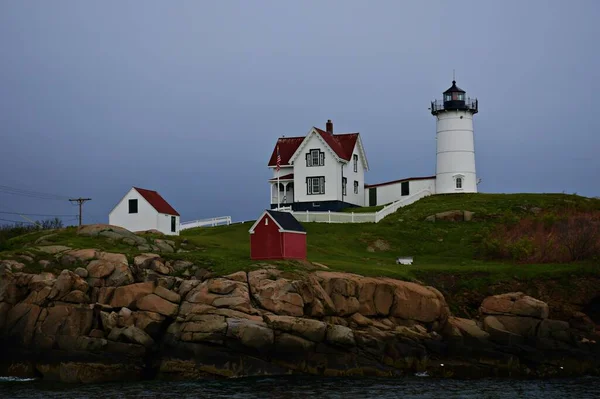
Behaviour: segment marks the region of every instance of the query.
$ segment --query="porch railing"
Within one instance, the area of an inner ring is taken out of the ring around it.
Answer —
[[[186,222],[180,222],[180,231],[183,230],[199,227],[212,227],[220,225],[228,225],[232,223],[231,216],[220,216],[222,217],[217,217],[198,220]]]
[[[400,208],[411,204],[423,198],[432,194],[429,189],[424,189],[410,196],[403,198],[388,205],[379,211],[375,212],[362,213],[358,212],[332,212],[292,211],[290,207],[280,207],[279,210],[290,212],[298,221],[303,222],[339,223],[378,223],[387,216],[395,212]]]

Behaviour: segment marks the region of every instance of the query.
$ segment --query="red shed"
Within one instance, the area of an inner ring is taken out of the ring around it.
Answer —
[[[302,225],[297,221],[291,213],[270,210],[266,210],[258,219],[250,229],[251,259],[306,259],[306,232]]]

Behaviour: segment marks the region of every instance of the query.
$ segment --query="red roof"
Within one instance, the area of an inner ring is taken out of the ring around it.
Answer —
[[[315,130],[338,156],[338,157],[347,161],[351,159],[352,155],[359,133],[332,134],[315,127]],[[268,166],[276,166],[277,151],[277,147],[279,144],[279,148],[281,160],[281,165],[289,165],[290,159],[304,140],[306,137],[285,137],[283,138],[279,138],[272,153]]]
[[[435,176],[427,176],[425,177],[413,177],[407,178],[391,181],[374,184],[365,184],[365,188],[370,188],[388,185],[407,181],[420,180],[425,180],[434,179],[437,177]]]
[[[181,215],[168,203],[167,203],[159,193],[155,191],[149,190],[133,187],[136,191],[146,199],[150,204],[152,206],[160,213],[179,216]]]
[[[293,174],[288,174],[279,177],[279,180],[292,180],[294,178],[294,174],[292,173]],[[270,179],[272,181],[276,181],[277,179],[277,177]]]

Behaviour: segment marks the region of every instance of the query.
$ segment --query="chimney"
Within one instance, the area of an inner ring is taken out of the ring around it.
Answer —
[[[331,134],[333,134],[333,124],[331,120],[328,120],[326,124],[326,131]]]

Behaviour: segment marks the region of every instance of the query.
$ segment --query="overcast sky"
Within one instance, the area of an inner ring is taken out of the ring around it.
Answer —
[[[0,1],[0,185],[67,196],[93,197],[85,206],[84,222],[106,222],[111,209],[132,185],[159,191],[182,215],[182,221],[229,214],[236,220],[255,218],[270,202],[267,161],[278,137],[305,135],[312,126],[324,128],[327,119],[333,119],[335,132],[361,132],[371,170],[366,175],[367,183],[435,174],[435,118],[428,112],[429,103],[450,86],[454,68],[458,85],[479,100],[480,111],[475,117],[476,166],[482,192],[563,192],[600,196],[600,45],[600,0],[522,1],[259,1]],[[0,211],[75,215],[77,210],[66,201],[21,197],[0,192]],[[0,213],[0,218],[18,220],[17,216]]]

